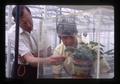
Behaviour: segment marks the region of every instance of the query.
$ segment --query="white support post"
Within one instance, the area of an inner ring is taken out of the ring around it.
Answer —
[[[40,50],[43,50],[44,48],[43,39],[45,39],[44,36],[45,38],[44,33],[46,33],[46,28],[45,24],[46,14],[47,10],[45,5],[44,10],[44,14],[42,14],[42,19],[40,21],[40,27],[38,31],[38,58],[40,58]],[[41,78],[39,77],[44,77],[42,76],[46,73],[45,69],[46,65],[45,64],[47,63],[42,64],[38,63],[37,70],[37,79]],[[44,55],[43,58],[47,57],[47,55]],[[46,54],[45,52],[44,54]]]
[[[12,13],[11,9],[12,11],[12,6],[10,4],[9,6],[8,9],[9,7],[8,14],[8,29],[11,27],[12,23]]]
[[[7,60],[6,58],[6,77],[9,78],[11,77],[10,73],[11,74],[10,70],[11,72],[10,68],[11,69],[10,65],[11,67],[10,63],[11,65],[10,61],[11,63],[10,57],[11,51],[10,53],[11,49],[10,42],[8,41],[7,51],[6,56]]]
[[[45,34],[43,35],[47,35],[46,29],[46,25],[45,22],[46,24],[47,14],[47,6],[45,4],[44,8],[44,12],[43,21],[43,28],[44,28],[42,32]],[[43,75],[48,75],[46,74],[47,72],[47,68],[45,67],[47,67],[46,63],[48,61],[45,61],[45,63],[43,65]],[[47,56],[47,47],[43,46],[43,50],[45,47],[45,49],[44,52],[45,50],[43,58],[46,58]],[[43,38],[41,39],[45,39],[47,38]]]
[[[8,37],[6,33],[6,41],[7,41],[6,44],[7,46],[6,46],[6,49],[7,51],[6,51],[6,77],[10,78],[11,77],[11,63],[10,62],[12,61],[10,59],[11,56],[10,55],[11,55],[11,49],[10,49],[11,48],[10,43],[8,39]],[[11,27],[12,21],[11,21],[12,20],[12,11],[11,10],[12,10],[12,6],[11,5],[8,5],[8,25],[6,30],[9,29]],[[7,33],[7,32],[6,32]]]
[[[100,70],[100,32],[98,31],[97,35],[98,33],[97,37],[98,35],[98,46],[97,59],[97,80],[99,78]]]
[[[37,41],[38,45],[38,60],[40,57],[40,53],[41,48],[40,44],[41,46],[42,36],[42,26],[43,24],[41,19],[40,21],[40,29],[38,31],[38,43]],[[37,70],[37,79],[39,79],[40,75],[40,63],[38,61]]]
[[[101,22],[101,10],[99,8],[99,13],[100,15],[98,20],[97,29],[97,35],[98,39],[97,37],[98,47],[97,60],[97,72],[96,76],[98,80],[100,77],[100,34]]]

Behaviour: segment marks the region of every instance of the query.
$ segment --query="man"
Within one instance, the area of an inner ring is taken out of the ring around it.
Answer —
[[[38,52],[38,48],[37,41],[35,37],[36,37],[38,36],[33,36],[33,34],[36,35],[32,32],[33,28],[33,25],[32,16],[30,11],[28,7],[24,5],[21,5],[19,6],[20,10],[19,23],[20,27],[19,38],[19,57],[18,61],[19,65],[18,68],[17,72],[18,71],[16,75],[17,75],[17,78],[34,78],[34,80],[37,76],[37,67],[38,63],[42,64],[46,63],[44,64],[57,64],[62,63],[60,62],[64,60],[64,58],[60,56],[56,57],[56,56],[54,57],[50,56],[46,58],[42,58],[42,57],[41,55],[39,59],[37,54]],[[9,32],[9,42],[11,43],[11,47],[14,52],[15,46],[15,25],[14,25]],[[17,9],[18,8],[14,7],[12,13],[13,16],[16,23],[16,13]]]
[[[64,64],[57,65],[53,65],[53,74],[54,72],[56,79],[57,77],[59,78],[61,76],[63,68],[65,68],[65,66],[70,66],[73,64],[69,61],[71,60],[70,55],[72,54],[69,54],[66,52],[65,51],[66,48],[71,47],[77,48],[78,45],[79,47],[79,43],[83,43],[87,44],[88,42],[85,41],[87,40],[82,40],[84,39],[78,37],[77,34],[78,31],[77,30],[76,25],[74,21],[72,23],[70,19],[69,22],[67,19],[63,19],[60,23],[59,21],[59,25],[58,23],[56,30],[57,28],[57,32],[59,37],[62,41],[55,49],[53,53],[53,55],[58,55],[58,56],[60,55],[66,57],[65,61],[64,62],[64,63],[68,63],[69,64],[64,66]],[[103,72],[107,72],[110,68],[107,64],[105,60],[101,59],[100,63],[101,61],[101,64],[100,69],[103,69],[99,71],[101,71],[101,73]],[[75,69],[73,68],[69,68],[68,71],[65,72],[71,73],[73,72],[71,71]],[[95,64],[97,63],[96,61]]]

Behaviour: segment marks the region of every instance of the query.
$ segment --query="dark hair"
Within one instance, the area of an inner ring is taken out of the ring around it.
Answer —
[[[24,5],[19,5],[19,17],[20,19],[23,15],[23,11],[25,7],[26,9],[31,15],[31,12],[29,8]],[[16,6],[13,8],[12,15],[14,18],[16,22],[16,16],[17,6]]]
[[[73,21],[64,19],[60,22],[59,22],[56,28],[56,30],[58,34],[58,36],[72,36],[77,34],[79,32],[77,30],[75,21]]]

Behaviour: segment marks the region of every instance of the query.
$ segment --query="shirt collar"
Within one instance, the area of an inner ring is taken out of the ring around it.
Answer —
[[[19,26],[20,31],[19,32],[20,34],[25,33],[29,35],[30,35],[30,33],[24,30],[20,27]]]
[[[19,33],[22,34],[24,32],[22,28],[20,26],[19,28]]]
[[[12,33],[14,31],[15,33],[16,29],[16,25],[15,24],[13,25],[12,26],[8,31],[8,33]],[[19,34],[26,33],[26,34],[30,34],[30,33],[24,30],[19,26]]]

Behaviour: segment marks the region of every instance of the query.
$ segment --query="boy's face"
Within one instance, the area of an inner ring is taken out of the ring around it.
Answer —
[[[60,37],[63,42],[63,44],[67,47],[71,47],[75,45],[76,41],[76,37],[74,36],[64,36]]]

